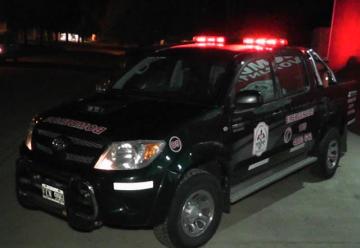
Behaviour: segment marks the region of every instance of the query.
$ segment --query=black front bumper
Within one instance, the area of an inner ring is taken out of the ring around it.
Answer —
[[[173,188],[172,186],[164,187],[167,190],[161,190],[165,180],[162,177],[154,180],[154,187],[150,189],[135,191],[117,191],[113,189],[113,181],[125,180],[111,174],[103,175],[91,175],[87,176],[83,175],[67,174],[62,171],[51,170],[46,167],[41,166],[30,159],[25,157],[22,157],[17,160],[16,179],[17,194],[20,202],[24,205],[42,209],[46,211],[63,217],[67,219],[70,225],[76,229],[87,231],[94,229],[102,224],[125,227],[147,227],[155,225],[163,221],[167,213]],[[65,198],[65,202],[64,206],[46,199],[42,195],[42,183],[63,190]]]
[[[94,189],[90,182],[79,177],[71,176],[61,179],[47,175],[35,170],[31,166],[31,161],[23,158],[17,161],[16,176],[16,189],[19,202],[26,206],[34,208],[39,208],[65,218],[67,219],[70,225],[76,229],[84,231],[89,231],[97,227],[101,226],[102,222],[100,219],[99,208],[95,195]],[[43,184],[51,186],[64,192],[64,205],[48,200],[43,197]]]

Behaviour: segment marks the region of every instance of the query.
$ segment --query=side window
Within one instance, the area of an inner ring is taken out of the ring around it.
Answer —
[[[306,78],[305,69],[301,57],[297,55],[275,55],[275,67],[276,65],[275,73],[275,77],[279,84],[283,95],[290,95],[298,93],[305,90],[308,87]]]
[[[268,59],[262,58],[257,58],[255,59],[251,59],[244,64],[241,65],[236,76],[235,83],[235,93],[242,91],[251,90],[255,90],[259,92],[263,97],[265,102],[267,102],[275,98],[275,90],[274,83],[272,77],[272,73],[270,67],[270,63]]]

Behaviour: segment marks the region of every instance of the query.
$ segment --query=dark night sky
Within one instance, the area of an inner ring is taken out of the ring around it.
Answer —
[[[307,0],[287,1],[282,0],[264,1],[254,0],[252,1],[237,1],[241,4],[234,9],[240,9],[241,15],[237,17],[235,23],[239,23],[238,27],[236,24],[231,29],[237,29],[247,33],[252,32],[260,32],[265,33],[269,32],[287,36],[291,40],[293,44],[297,42],[301,43],[308,42],[311,36],[312,31],[315,27],[324,26],[330,26],[332,9],[332,0],[321,0],[311,1]]]
[[[250,34],[248,33],[261,34],[269,33],[282,36],[287,36],[292,42],[305,44],[310,42],[312,31],[315,27],[322,26],[330,26],[333,0],[274,0],[270,1],[258,0],[229,0],[225,1],[205,0],[183,0],[179,1],[159,0],[154,1],[144,0],[132,0],[130,4],[125,4],[126,1],[112,0],[110,4],[113,16],[108,15],[108,20],[113,20],[106,26],[105,30],[110,30],[110,33],[116,34],[115,30],[124,30],[124,34],[118,33],[120,38],[129,38],[125,35],[131,33],[153,38],[154,40],[166,37],[184,38],[188,38],[197,33]],[[136,23],[134,26],[137,32],[133,32],[133,27],[128,23]]]
[[[12,24],[18,28],[25,25],[39,27],[47,29],[58,29],[88,33],[92,31],[101,33],[110,40],[137,41],[148,42],[168,37],[179,38],[186,38],[200,32],[209,32],[239,34],[273,34],[287,37],[293,41],[303,44],[310,41],[312,30],[317,26],[330,26],[333,0],[223,0],[219,1],[215,0],[58,0],[57,2],[41,0],[26,1],[18,0],[0,0],[3,7],[0,10],[0,18],[9,19]]]

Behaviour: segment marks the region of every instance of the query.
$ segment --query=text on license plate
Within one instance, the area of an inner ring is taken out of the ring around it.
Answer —
[[[57,203],[61,205],[65,205],[64,197],[64,193],[63,190],[62,190],[46,184],[42,184],[42,197],[46,199]]]

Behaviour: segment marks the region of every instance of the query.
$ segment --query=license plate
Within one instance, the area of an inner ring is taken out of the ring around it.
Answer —
[[[42,184],[42,197],[46,199],[64,206],[65,204],[64,195],[64,191],[62,190],[46,184]]]

